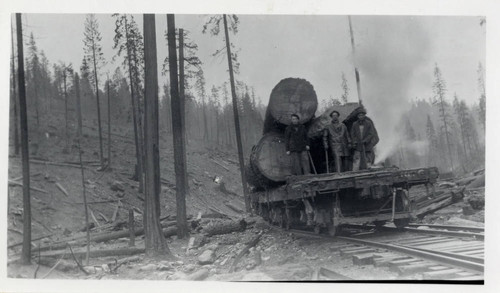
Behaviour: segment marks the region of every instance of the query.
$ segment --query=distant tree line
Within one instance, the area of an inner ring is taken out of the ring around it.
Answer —
[[[108,112],[107,91],[109,85],[110,109],[112,124],[119,125],[131,123],[141,125],[143,120],[144,68],[142,35],[133,17],[129,15],[113,14],[116,23],[114,42],[115,56],[109,59],[114,61],[121,57],[123,59],[110,75],[108,80],[102,67],[105,62],[101,50],[97,49],[96,64],[95,69],[91,38],[95,37],[95,45],[99,44],[96,32],[90,33],[90,28],[98,32],[95,18],[87,20],[87,28],[85,39],[90,43],[85,49],[81,64],[77,66],[60,61],[52,64],[46,57],[44,51],[38,48],[35,37],[32,32],[26,44],[27,51],[25,58],[28,116],[31,143],[42,144],[44,132],[54,133],[63,125],[64,133],[56,133],[69,142],[69,146],[65,143],[63,147],[70,147],[76,136],[76,103],[73,73],[79,72],[82,114],[84,121],[84,127],[98,128],[99,122],[98,111],[105,126]],[[187,38],[185,49],[186,71],[186,132],[188,144],[203,142],[207,147],[216,148],[236,149],[231,96],[228,82],[207,88],[201,62],[196,55],[198,46]],[[242,81],[237,80],[236,87],[244,153],[249,154],[252,146],[257,143],[261,133],[263,124],[262,113],[266,110],[260,99],[256,97],[254,88]],[[164,83],[160,103],[160,130],[167,134],[171,134],[170,92],[168,83]],[[46,119],[50,117],[66,117],[60,125],[56,120]],[[14,99],[15,84],[12,82],[11,98]],[[14,103],[11,103],[11,116],[14,120]],[[18,72],[14,65],[11,77]],[[164,62],[164,69],[168,67],[168,58]],[[11,134],[14,139],[14,128],[11,126]],[[98,105],[97,95],[101,100]],[[142,140],[138,137],[138,144]],[[100,105],[99,112],[96,106]]]
[[[453,93],[453,99],[449,98],[446,83],[437,64],[434,70],[434,96],[427,99],[414,99],[408,112],[403,115],[398,131],[402,134],[399,144],[390,159],[391,163],[406,168],[429,166],[437,166],[442,173],[451,172],[458,174],[470,172],[479,168],[484,168],[485,160],[485,117],[486,113],[485,106],[484,73],[482,65],[478,65],[478,82],[479,96],[476,103],[470,106],[457,93]]]

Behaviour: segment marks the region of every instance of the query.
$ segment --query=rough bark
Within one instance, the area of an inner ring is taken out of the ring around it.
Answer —
[[[134,88],[135,82],[133,76],[134,68],[132,65],[131,54],[131,50],[129,42],[130,35],[129,37],[128,29],[127,18],[125,18],[125,25],[127,58],[129,73],[129,79],[131,94],[131,101],[133,118],[134,128],[134,135],[136,151],[137,169],[136,174],[138,178],[139,182],[139,192],[143,192],[144,184],[143,169],[143,165],[142,138],[142,132],[139,121],[140,121],[140,115],[138,106],[139,100],[136,96],[135,87]]]
[[[145,66],[145,121],[144,130],[145,162],[144,166],[145,174],[145,203],[144,212],[145,242],[146,254],[151,257],[162,255],[170,255],[171,253],[162,232],[159,219],[160,217],[160,203],[159,198],[160,190],[159,146],[158,127],[158,87],[157,64],[155,17],[153,14],[144,14],[144,44]]]
[[[243,220],[235,221],[230,220],[224,221],[222,221],[209,226],[203,228],[203,233],[207,235],[208,236],[219,235],[228,234],[234,232],[238,232],[243,231],[245,230],[247,225],[246,221],[242,219]]]
[[[31,217],[30,194],[30,180],[28,138],[27,108],[26,101],[26,95],[24,67],[23,43],[21,13],[16,13],[17,42],[18,56],[18,81],[19,95],[20,115],[21,137],[21,151],[22,161],[23,183],[23,241],[21,262],[24,264],[31,264]]]
[[[79,160],[81,173],[82,185],[82,192],[84,208],[86,228],[86,237],[87,241],[86,260],[88,266],[90,251],[90,233],[89,228],[88,207],[86,193],[85,180],[83,163],[82,159],[82,155],[81,142],[83,136],[82,133],[82,126],[81,101],[80,94],[79,79],[78,74],[75,74],[74,80],[76,96],[76,105],[78,128],[78,142]]]
[[[14,152],[16,156],[19,155],[19,150],[20,146],[19,142],[18,111],[18,104],[16,87],[15,66],[15,59],[14,42],[13,25],[12,27],[12,32],[11,30],[12,36],[11,40],[12,50],[12,62],[11,66],[12,74],[12,80],[13,100],[13,104],[14,120],[13,124],[14,132]]]
[[[110,82],[109,77],[108,75],[107,92],[107,105],[108,125],[108,158],[107,167],[108,169],[111,168],[111,111],[110,92]]]
[[[184,62],[184,30],[179,28],[179,86],[180,100],[181,116],[181,127],[184,138],[185,145],[184,144],[183,159],[183,163],[186,169],[184,173],[185,179],[185,194],[189,194],[189,185],[187,167],[187,157],[185,144],[186,146],[188,142],[188,138],[186,130],[186,106],[185,85]]]
[[[226,16],[225,13],[223,16],[225,36],[227,54],[230,79],[231,92],[233,105],[233,109],[235,125],[237,145],[239,161],[240,172],[243,190],[245,202],[245,207],[247,212],[251,212],[251,208],[250,199],[248,195],[248,190],[246,182],[242,142],[241,139],[240,124],[239,119],[238,108],[233,70],[231,50]]]
[[[182,238],[187,236],[186,206],[185,202],[186,188],[187,182],[186,167],[184,159],[185,149],[185,136],[182,129],[182,114],[181,98],[179,94],[179,90],[177,70],[177,60],[175,34],[175,20],[174,15],[167,15],[169,64],[170,82],[171,100],[172,118],[173,138],[174,160],[176,179],[176,193],[178,237]]]

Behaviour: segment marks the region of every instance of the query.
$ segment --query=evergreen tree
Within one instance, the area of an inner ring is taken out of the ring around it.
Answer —
[[[99,87],[99,71],[105,63],[105,60],[102,51],[102,47],[100,43],[102,39],[99,29],[98,22],[94,14],[88,14],[85,20],[84,43],[84,48],[85,58],[89,64],[91,64],[89,79],[93,85],[96,94],[97,112],[99,136],[99,152],[101,167],[104,168],[103,146],[102,137],[101,117],[100,113],[101,107],[100,108]]]
[[[466,104],[459,101],[458,98],[457,94],[455,92],[454,96],[453,105],[454,111],[456,115],[456,120],[458,123],[459,129],[461,136],[461,143],[463,150],[464,159],[465,159],[463,163],[466,163],[468,160],[468,156],[466,148],[466,135],[465,131],[466,126],[466,122],[468,118],[468,110]]]
[[[34,115],[36,120],[37,132],[38,132],[40,125],[40,111],[39,102],[40,98],[39,94],[41,91],[41,67],[40,63],[38,50],[33,33],[31,33],[29,40],[27,44],[27,59],[26,66],[27,72],[26,76],[28,104],[28,108],[33,108],[35,111]]]
[[[478,77],[478,87],[480,95],[479,104],[479,115],[480,123],[481,123],[483,127],[483,131],[485,131],[486,115],[486,102],[485,87],[484,70],[481,63],[479,63],[478,70],[477,69]]]
[[[123,65],[128,73],[131,97],[132,113],[134,129],[134,138],[136,150],[136,159],[137,163],[136,176],[139,181],[139,189],[141,193],[144,187],[143,164],[143,134],[141,104],[142,83],[142,79],[144,63],[144,45],[143,38],[133,17],[125,14],[113,14],[115,21],[115,32],[113,49],[118,49],[117,56],[124,54]]]
[[[446,145],[448,150],[449,164],[452,172],[454,171],[452,153],[450,138],[451,134],[449,130],[450,118],[448,111],[448,105],[446,101],[446,90],[447,92],[446,84],[443,78],[440,69],[436,63],[434,70],[434,74],[435,80],[433,84],[433,87],[435,103],[439,108],[439,115],[442,123],[443,133],[446,140]]]
[[[428,144],[428,159],[427,164],[428,166],[432,166],[436,164],[439,150],[438,139],[436,135],[435,129],[429,114],[428,116],[427,114],[426,133]]]
[[[208,136],[208,128],[207,121],[206,106],[205,102],[206,94],[206,84],[204,75],[203,70],[201,70],[196,73],[197,78],[196,80],[195,87],[198,93],[201,98],[203,116],[203,120],[204,130],[203,139],[204,141],[208,141],[209,137]]]

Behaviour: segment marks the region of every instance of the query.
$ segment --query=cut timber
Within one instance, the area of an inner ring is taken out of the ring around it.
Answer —
[[[220,163],[213,159],[211,159],[211,161],[223,168],[227,171],[229,172],[230,171],[229,168],[228,168]]]
[[[121,238],[125,238],[130,236],[129,229],[121,231],[111,233],[107,232],[104,232],[94,236],[92,236],[91,241],[97,243],[104,242]],[[54,250],[58,249],[62,249],[66,247],[68,242],[72,242],[72,245],[78,245],[73,242],[77,242],[85,239],[81,239],[86,236],[79,236],[57,243],[47,246],[41,247],[40,251]],[[170,237],[176,234],[176,227],[169,227],[163,229],[163,233],[165,237]],[[136,237],[144,235],[144,228],[139,228],[134,231]],[[86,241],[77,243],[82,245],[86,244]]]
[[[92,217],[92,218],[96,224],[98,226],[96,227],[101,227],[101,225],[95,216],[92,210],[90,209],[89,208],[90,213]]]
[[[58,189],[67,197],[69,196],[67,191],[65,189],[60,183],[56,182],[55,184]]]
[[[226,203],[224,203],[226,206],[235,212],[239,214],[243,213],[243,210],[242,210],[234,205],[230,202]]]
[[[42,164],[58,166],[67,167],[77,168],[80,169],[80,166],[78,165],[69,164],[56,162],[44,161],[35,160],[31,160],[28,162],[35,164]],[[84,167],[89,170],[96,171],[92,169],[90,169],[92,168]]]
[[[89,257],[100,257],[117,256],[132,255],[141,254],[145,252],[145,248],[118,248],[120,249],[100,250],[91,251]],[[63,251],[57,251],[49,252],[45,254],[41,255],[41,259],[51,257],[51,258],[56,257],[60,257],[64,254],[64,258],[68,258],[72,257],[71,253],[67,253],[66,249]],[[74,252],[74,256],[78,259],[85,257],[86,251],[79,250]]]
[[[359,106],[359,103],[346,103],[348,104],[334,106],[327,108],[325,112],[318,117],[313,119],[308,129],[308,136],[311,138],[320,137],[323,135],[323,131],[327,125],[331,124],[332,120],[330,116],[333,111],[337,111],[340,115],[338,120],[344,123],[350,130],[350,127],[354,121],[352,113],[356,113]]]
[[[264,133],[267,133],[266,129],[272,128],[273,124],[291,125],[291,114],[296,114],[300,117],[299,121],[300,125],[305,123],[312,119],[317,109],[318,103],[317,97],[314,88],[307,80],[298,78],[287,78],[280,81],[273,89],[271,93],[267,109],[266,118],[264,124]]]
[[[258,143],[253,149],[250,158],[250,167],[251,171],[247,177],[249,182],[256,187],[263,187],[276,185],[285,181],[287,177],[291,175],[292,165],[291,157],[286,154],[285,140],[284,135],[276,133],[268,133],[262,137]]]
[[[23,185],[22,183],[10,180],[8,181],[9,185],[20,186],[22,187]],[[44,190],[38,188],[32,187],[30,185],[30,189],[36,191],[41,192],[47,194],[48,192]]]
[[[208,236],[219,235],[228,234],[234,232],[238,232],[243,231],[245,230],[247,225],[246,221],[244,219],[237,221],[222,221],[212,225],[203,228],[203,233],[207,235]]]

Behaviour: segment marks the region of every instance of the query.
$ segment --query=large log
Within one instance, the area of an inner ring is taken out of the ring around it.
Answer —
[[[310,124],[308,128],[308,136],[311,138],[321,137],[322,133],[326,126],[330,124],[332,120],[330,116],[333,111],[336,111],[340,113],[339,120],[342,122],[350,129],[351,125],[356,119],[357,114],[359,109],[359,104],[354,102],[355,103],[347,103],[343,105],[338,105],[327,108],[319,117],[313,119]]]
[[[265,134],[253,149],[250,158],[250,164],[249,169],[251,169],[248,175],[249,181],[254,187],[272,187],[285,181],[287,176],[291,175],[292,164],[290,156],[286,155],[285,139],[283,134],[273,133]]]
[[[299,123],[304,124],[312,119],[317,109],[318,103],[316,94],[312,85],[307,80],[298,78],[285,78],[278,83],[273,89],[271,93],[264,123],[264,134],[265,134],[271,131],[282,131],[286,125],[291,125],[291,114],[297,114],[300,118]]]
[[[220,221],[203,228],[203,233],[208,236],[220,235],[227,234],[234,232],[240,232],[245,230],[247,225],[246,221],[243,219],[236,221],[229,220],[227,221]]]

